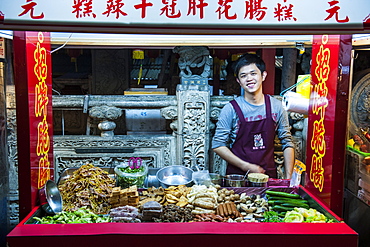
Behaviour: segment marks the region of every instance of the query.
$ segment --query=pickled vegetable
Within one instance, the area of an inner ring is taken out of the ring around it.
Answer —
[[[98,215],[92,212],[92,211],[85,207],[84,207],[74,211],[62,211],[61,213],[51,216],[46,216],[41,218],[39,217],[33,217],[33,219],[37,221],[37,224],[63,224],[84,223],[96,223],[111,222],[111,218],[108,216],[104,216]]]

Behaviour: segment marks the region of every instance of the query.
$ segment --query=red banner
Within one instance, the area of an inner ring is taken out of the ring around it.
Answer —
[[[53,135],[51,93],[52,86],[51,81],[51,69],[50,36],[41,32],[37,33],[37,39],[32,42],[28,42],[29,51],[28,56],[30,68],[28,70],[30,78],[29,83],[29,92],[33,92],[33,103],[30,97],[30,104],[34,103],[33,112],[30,112],[31,122],[37,124],[37,128],[31,128],[31,136],[37,137],[37,141],[35,142],[35,146],[31,146],[31,150],[35,150],[36,158],[35,163],[38,163],[38,178],[37,186],[39,189],[43,187],[47,180],[51,179],[51,168],[50,161],[53,157],[51,140]]]
[[[311,73],[312,77],[309,113],[307,145],[307,168],[306,187],[321,198],[332,210],[338,210],[336,213],[341,216],[341,203],[343,192],[344,167],[346,126],[347,122],[347,109],[351,52],[351,36],[329,35],[316,35],[313,40]]]
[[[17,120],[18,137],[19,174],[20,206],[20,211],[24,209],[29,212],[38,202],[38,190],[44,186],[47,180],[52,179],[54,174],[53,159],[53,149],[52,145],[53,135],[52,108],[52,82],[51,73],[52,69],[50,47],[50,34],[43,32],[14,32],[15,73],[16,86],[17,114]]]

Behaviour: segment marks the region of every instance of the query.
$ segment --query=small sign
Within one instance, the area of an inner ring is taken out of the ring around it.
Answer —
[[[2,37],[0,37],[0,59],[5,59],[5,39]]]

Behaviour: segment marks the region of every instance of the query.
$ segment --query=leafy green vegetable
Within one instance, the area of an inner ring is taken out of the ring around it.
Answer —
[[[123,188],[128,188],[128,187],[136,185],[139,189],[143,187],[145,178],[147,174],[148,170],[147,166],[143,165],[139,168],[136,168],[132,169],[128,166],[117,166],[115,167],[115,171],[117,175],[117,179],[118,185],[122,187]]]
[[[303,215],[298,212],[294,211],[288,211],[285,216],[284,218],[284,222],[303,222],[304,220],[304,219]]]
[[[325,215],[315,209],[311,208],[308,208],[310,209],[296,207],[294,210],[286,212],[286,214],[284,218],[284,222],[308,222],[315,223],[322,222],[322,223],[329,222],[333,222],[329,220],[328,220]]]
[[[143,166],[139,167],[141,168],[136,168],[132,169],[128,166],[129,167],[119,167],[119,170],[123,171],[121,172],[130,173],[136,173],[143,172],[145,171],[145,167]]]
[[[263,217],[264,215],[264,219],[263,222],[283,222],[282,218],[280,218],[278,213],[274,211],[265,211]]]
[[[111,218],[108,216],[101,216],[94,213],[84,206],[83,208],[81,208],[76,211],[62,211],[62,212],[52,216],[46,216],[41,218],[37,217],[33,217],[33,219],[37,221],[39,225],[40,224],[61,224],[82,223],[94,223],[111,222]]]

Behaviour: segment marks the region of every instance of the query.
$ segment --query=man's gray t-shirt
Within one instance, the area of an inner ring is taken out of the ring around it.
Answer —
[[[239,119],[237,114],[230,102],[225,105],[220,114],[218,120],[215,134],[212,140],[212,149],[223,146],[231,147],[235,140],[237,133],[238,129],[238,125]],[[282,105],[281,101],[275,98],[270,96],[272,115],[273,119],[275,123],[275,127],[276,133],[282,145],[283,150],[288,147],[294,147],[293,139],[290,130],[291,128],[289,124],[288,115]],[[246,121],[255,121],[266,118],[265,104],[257,106],[249,103],[245,100],[243,96],[240,96],[235,99],[239,105],[242,111]]]

